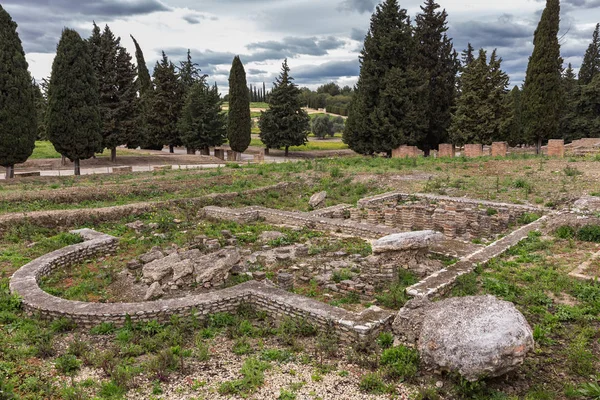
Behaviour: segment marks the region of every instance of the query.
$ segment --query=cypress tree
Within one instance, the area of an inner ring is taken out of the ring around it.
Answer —
[[[587,85],[591,83],[596,75],[600,74],[600,24],[597,24],[593,34],[592,42],[591,43],[586,51],[579,73],[579,83],[583,85]]]
[[[46,128],[45,123],[45,118],[47,106],[47,97],[41,86],[34,82],[34,95],[36,111],[37,119],[37,140],[47,140]]]
[[[482,48],[479,53],[479,57],[469,64],[465,69],[461,77],[462,85],[462,95],[458,98],[456,111],[452,117],[452,123],[450,129],[450,137],[453,143],[459,146],[469,143],[479,143],[483,144],[491,142],[494,132],[494,128],[489,124],[495,119],[495,113],[489,102],[490,98],[490,86],[488,82],[490,74],[490,69],[487,63],[487,54]]]
[[[6,179],[14,178],[14,165],[25,162],[33,152],[37,135],[36,108],[34,87],[20,39],[17,33],[17,25],[0,4],[0,165],[6,168]]]
[[[563,93],[561,82],[562,60],[560,53],[560,45],[558,39],[560,12],[559,0],[548,0],[534,36],[534,49],[528,65],[524,86],[522,104],[526,133],[537,146],[537,154],[541,152],[542,140],[549,138],[558,137]]]
[[[508,111],[507,118],[504,119],[502,127],[502,139],[507,142],[513,147],[521,144],[525,144],[525,140],[523,129],[521,107],[521,91],[518,86],[515,86],[505,97],[506,106]]]
[[[98,83],[94,70],[88,44],[82,39],[76,31],[65,28],[57,48],[57,53],[53,63],[48,92],[47,128],[49,138],[57,152],[74,162],[75,175],[80,175],[80,160],[91,158],[102,145],[101,124],[99,109],[99,96]]]
[[[219,146],[224,143],[226,135],[226,117],[221,111],[222,102],[216,84],[210,89],[203,79],[193,84],[192,88],[188,92],[179,123],[179,129],[181,133],[182,142],[186,147],[194,149],[207,149],[210,147]]]
[[[199,82],[203,83],[208,75],[202,75],[198,64],[192,61],[191,52],[188,48],[187,57],[185,61],[180,62],[180,66],[178,69],[178,73],[183,89],[185,93],[192,88],[195,84]]]
[[[241,153],[246,151],[251,142],[251,122],[250,103],[246,94],[246,73],[239,56],[236,56],[233,60],[229,78],[229,108],[228,115],[227,136],[232,150]]]
[[[111,149],[111,161],[116,163],[116,148],[121,145],[140,142],[136,114],[137,88],[135,68],[130,55],[120,44],[120,38],[116,37],[107,25],[101,35],[99,29],[95,23],[92,36],[87,40],[91,47],[91,53],[99,85],[100,111],[102,123],[102,132],[103,140],[102,147],[99,152],[104,148]]]
[[[447,137],[447,133],[451,120],[451,112],[455,102],[456,90],[456,75],[458,71],[458,60],[451,41],[446,34],[447,30],[447,14],[445,10],[437,11],[440,7],[434,0],[426,0],[425,5],[421,7],[422,13],[416,16],[415,36],[417,43],[417,53],[415,61],[417,67],[425,73],[428,83],[429,99],[425,117],[428,122],[427,134],[419,144],[427,156],[430,150],[436,148]]]
[[[266,112],[262,112],[259,121],[259,126],[261,130],[260,137],[267,148],[285,148],[285,156],[287,157],[289,153],[289,147],[304,145],[308,140],[310,118],[302,108],[300,97],[301,92],[293,82],[293,78],[289,75],[290,69],[286,59],[282,66],[282,72],[276,81],[275,86],[270,96],[269,107]]]
[[[582,87],[580,100],[578,106],[579,118],[581,131],[584,137],[593,138],[600,138],[600,74],[596,74],[591,83]]]
[[[169,61],[165,53],[163,51],[161,60],[157,62],[153,74],[155,89],[152,93],[150,101],[150,110],[148,118],[150,142],[154,143],[169,144],[170,153],[174,153],[174,147],[182,145],[177,128],[178,121],[183,103],[182,98],[183,88],[176,73],[174,64]]]
[[[263,102],[267,102],[267,95],[265,82],[263,82],[263,97],[261,101]]]
[[[159,150],[163,147],[162,143],[153,143],[152,138],[149,133],[148,115],[150,112],[150,100],[154,87],[147,67],[142,49],[135,38],[131,36],[136,49],[137,77],[137,83],[139,94],[137,101],[137,125],[138,129],[137,138],[139,140],[126,144],[130,148],[136,148],[139,146],[145,149]]]
[[[475,60],[474,53],[474,49],[470,42],[469,41],[467,49],[463,50],[461,54],[461,63],[463,71],[469,64],[470,64]]]
[[[582,87],[579,85],[571,64],[569,63],[562,79],[562,82],[564,94],[564,106],[561,114],[560,127],[560,131],[564,140],[568,142],[579,139],[583,136],[581,117],[578,108],[581,98]]]
[[[501,68],[502,59],[497,57],[497,52],[495,48],[490,58],[488,69],[488,79],[487,81],[489,86],[488,103],[494,118],[489,123],[489,129],[491,133],[491,141],[498,140],[503,140],[503,127],[510,118],[511,110],[508,103],[506,102],[506,98],[508,91],[509,77]]]
[[[414,67],[416,47],[409,18],[406,11],[400,8],[396,0],[387,0],[378,6],[371,19],[370,29],[366,37],[360,58],[361,68],[359,79],[349,109],[349,116],[344,133],[343,140],[353,150],[362,154],[371,154],[384,152],[390,155],[392,150],[403,144],[421,144],[427,133],[427,119],[423,117],[427,112],[423,99],[428,87],[425,73]],[[417,102],[410,102],[405,99],[416,98]]]

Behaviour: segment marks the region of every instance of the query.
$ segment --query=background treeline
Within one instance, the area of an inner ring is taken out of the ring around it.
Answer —
[[[490,144],[494,141],[507,141],[511,145],[536,145],[539,152],[544,141],[551,139],[574,140],[587,137],[600,137],[600,25],[597,25],[577,78],[571,65],[564,69],[558,38],[560,7],[558,0],[548,0],[534,37],[534,51],[530,59],[524,84],[509,90],[509,77],[502,69],[502,59],[495,49],[490,53],[482,49],[476,51],[471,45],[459,56],[447,34],[447,13],[433,0],[426,0],[413,24],[405,9],[401,8],[396,0],[385,0],[374,12],[361,55],[361,73],[349,106],[349,116],[343,139],[353,150],[363,154],[386,153],[401,145],[416,145],[427,153],[445,141],[459,145],[467,143]]]
[[[354,90],[348,86],[341,87],[333,82],[320,86],[315,92],[305,87],[301,88],[301,101],[304,106],[313,109],[325,109],[329,113],[345,116],[348,116],[348,108],[352,98]]]

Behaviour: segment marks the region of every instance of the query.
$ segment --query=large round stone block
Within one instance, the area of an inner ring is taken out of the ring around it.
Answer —
[[[513,370],[522,364],[527,353],[535,347],[531,328],[524,317],[512,303],[499,300],[492,296],[476,296],[474,297],[452,298],[431,304],[424,316],[418,344],[422,360],[428,366],[436,370],[456,372],[468,380],[473,381],[486,377],[494,377],[502,375]]]

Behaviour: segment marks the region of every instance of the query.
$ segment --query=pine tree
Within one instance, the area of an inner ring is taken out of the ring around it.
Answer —
[[[450,137],[453,143],[459,146],[469,143],[478,143],[483,144],[490,143],[493,138],[495,130],[492,121],[496,118],[494,110],[490,103],[491,87],[489,82],[490,76],[490,68],[487,63],[487,54],[482,48],[479,53],[479,57],[466,67],[461,78],[463,87],[462,95],[458,98],[456,111],[452,117],[452,123],[450,129]]]
[[[137,125],[138,129],[137,138],[138,140],[131,143],[127,143],[127,148],[137,148],[138,146],[145,149],[160,150],[164,146],[160,143],[152,143],[151,137],[149,133],[149,126],[148,121],[150,110],[150,100],[154,87],[146,64],[144,55],[142,50],[135,38],[131,36],[136,49],[137,77],[137,83],[139,94],[136,105]]]
[[[57,152],[74,162],[75,175],[80,175],[80,160],[91,158],[102,145],[101,124],[99,109],[99,96],[98,83],[94,70],[88,44],[82,39],[76,31],[67,28],[63,30],[62,36],[57,48],[57,53],[53,63],[48,92],[47,129],[49,139],[53,144]]]
[[[0,165],[6,168],[6,178],[14,178],[14,165],[25,162],[34,151],[37,132],[36,106],[34,87],[20,39],[17,33],[17,25],[0,4]]]
[[[210,89],[203,79],[195,82],[189,91],[179,120],[178,127],[181,134],[182,142],[186,147],[194,149],[208,149],[209,147],[220,146],[225,142],[226,132],[226,117],[221,111],[222,102],[216,84]]]
[[[344,133],[343,140],[354,151],[363,154],[371,154],[384,152],[390,155],[392,150],[403,144],[421,144],[427,133],[428,121],[422,116],[427,114],[427,108],[418,109],[427,101],[427,75],[414,67],[416,47],[409,18],[405,9],[400,9],[396,0],[387,0],[378,6],[371,19],[370,29],[365,39],[364,46],[360,56],[361,70],[355,93],[349,108],[349,116]],[[415,97],[415,93],[419,93],[417,104],[406,100]]]
[[[474,49],[470,42],[469,41],[467,49],[463,50],[461,54],[461,61],[462,69],[466,68],[469,65],[475,60],[474,53]]]
[[[180,66],[178,69],[178,74],[184,91],[186,92],[192,88],[197,82],[203,83],[205,82],[207,75],[202,75],[198,64],[192,61],[191,52],[188,48],[186,61],[180,62]]]
[[[298,146],[306,144],[308,140],[310,118],[306,112],[302,109],[302,105],[300,99],[300,91],[297,86],[293,82],[293,78],[289,75],[290,69],[286,59],[282,66],[282,72],[276,81],[275,86],[270,96],[269,107],[267,111],[262,113],[259,121],[259,126],[261,131],[260,137],[267,148],[285,148],[285,156],[288,156],[290,146]]]
[[[593,39],[586,52],[579,73],[579,83],[582,85],[587,85],[591,83],[596,75],[600,75],[600,24],[597,24],[593,34]]]
[[[447,30],[447,14],[445,10],[437,11],[440,7],[434,0],[426,0],[425,5],[421,7],[422,13],[416,16],[415,36],[417,43],[417,54],[415,62],[416,66],[424,72],[427,78],[429,89],[429,100],[425,117],[428,122],[427,135],[420,141],[419,146],[428,155],[430,150],[436,148],[447,137],[451,119],[451,111],[455,104],[456,90],[456,76],[459,64],[451,41],[446,34]]]
[[[594,138],[600,138],[600,74],[596,74],[591,83],[582,87],[580,100],[578,106],[578,112],[580,119],[580,124],[579,124],[583,137]]]
[[[530,136],[532,141],[536,143],[538,155],[541,151],[542,141],[548,138],[558,137],[559,131],[560,119],[562,104],[563,92],[561,83],[562,61],[560,54],[560,45],[558,41],[560,5],[558,0],[548,0],[534,36],[534,49],[528,65],[524,86],[522,102],[526,134]]]
[[[161,61],[157,62],[153,74],[155,89],[152,93],[150,100],[150,112],[148,117],[150,141],[153,143],[167,144],[171,153],[174,153],[174,147],[182,145],[177,128],[177,125],[183,103],[182,100],[183,89],[176,73],[174,64],[169,61],[165,53],[163,51]]]
[[[488,69],[488,79],[487,81],[489,86],[488,103],[493,114],[493,118],[489,123],[489,129],[491,132],[491,141],[499,141],[503,140],[503,127],[510,118],[511,110],[506,100],[506,96],[508,92],[509,77],[501,68],[502,59],[497,57],[497,51],[494,49],[490,58]]]
[[[115,36],[107,25],[101,35],[99,29],[95,23],[92,35],[88,41],[90,46],[97,79],[99,84],[100,112],[102,123],[102,130],[103,142],[99,152],[104,148],[111,149],[111,161],[116,163],[116,148],[121,145],[139,142],[136,111],[137,93],[137,88],[135,68],[130,55],[120,44],[120,38]]]
[[[568,142],[579,139],[583,136],[581,117],[578,108],[581,98],[581,90],[583,88],[579,85],[571,64],[570,63],[562,78],[562,82],[564,94],[564,106],[561,114],[560,127],[560,131],[564,140]]]
[[[246,73],[239,56],[236,56],[233,60],[229,78],[229,106],[228,117],[227,134],[230,146],[235,152],[243,153],[249,147],[251,140],[251,127],[252,123],[250,109],[250,103],[246,94]]]

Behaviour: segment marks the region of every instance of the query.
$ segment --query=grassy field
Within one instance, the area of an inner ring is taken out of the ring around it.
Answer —
[[[30,159],[48,159],[61,158],[61,156],[54,148],[51,142],[47,141],[36,141],[35,148],[33,153],[30,157]],[[117,155],[125,156],[139,155],[139,153],[129,151],[125,149],[119,148],[117,150]],[[110,150],[103,150],[105,151],[101,154],[96,155],[99,157],[110,157]]]
[[[128,324],[121,329],[105,323],[90,330],[75,327],[65,319],[49,323],[24,314],[19,299],[9,294],[8,279],[19,267],[48,252],[82,240],[65,232],[70,229],[88,227],[123,238],[117,255],[93,259],[45,278],[41,284],[48,292],[62,297],[90,301],[110,301],[116,295],[108,289],[127,261],[154,246],[184,245],[198,234],[222,240],[224,229],[247,238],[243,245],[253,247],[260,232],[275,228],[259,223],[245,225],[198,220],[195,212],[178,208],[167,209],[110,223],[43,228],[27,222],[13,225],[0,239],[0,399],[116,399],[129,398],[166,399],[174,393],[184,398],[236,399],[257,397],[279,399],[318,398],[340,386],[353,391],[349,398],[382,399],[403,398],[409,390],[412,399],[542,400],[599,399],[600,335],[600,283],[574,280],[567,273],[600,249],[600,227],[590,227],[586,235],[566,228],[543,235],[536,233],[506,254],[464,276],[447,296],[491,294],[514,303],[532,326],[537,348],[519,369],[506,377],[469,383],[453,375],[434,375],[420,367],[418,353],[409,347],[393,346],[391,335],[384,334],[364,347],[341,346],[332,332],[320,331],[299,320],[287,320],[278,327],[263,314],[244,307],[234,314],[216,314],[204,321],[183,321],[175,318],[169,323]],[[353,204],[360,198],[393,190],[409,193],[421,192],[565,208],[584,193],[600,196],[600,158],[554,160],[542,157],[427,159],[389,159],[359,156],[288,163],[240,166],[232,164],[212,171],[165,171],[154,173],[30,179],[0,184],[0,212],[108,206],[143,201],[194,197],[213,192],[239,191],[280,182],[297,184],[285,192],[270,192],[217,203],[229,207],[257,205],[289,210],[309,210],[308,200],[315,191],[328,191],[327,206],[343,203]],[[303,242],[308,236],[323,248],[368,256],[370,247],[363,241],[331,237],[306,230],[287,229],[286,233],[292,242]],[[406,300],[404,288],[417,280],[412,275],[402,274],[398,282],[376,292],[377,305],[397,310]],[[334,297],[309,282],[298,285],[296,292],[344,307],[363,307],[370,303],[351,296]],[[158,224],[160,236],[138,235],[124,225],[137,219]]]

